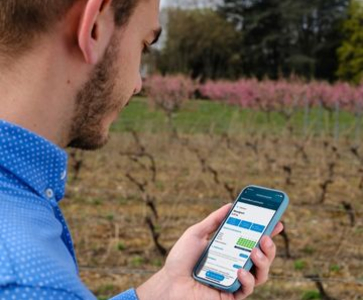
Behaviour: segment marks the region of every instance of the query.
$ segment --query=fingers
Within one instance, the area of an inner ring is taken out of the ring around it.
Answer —
[[[283,224],[280,221],[276,226],[271,235],[271,237],[274,237],[282,232],[284,228]]]
[[[270,267],[275,257],[276,253],[276,247],[270,237],[264,236],[261,240],[260,246],[262,251],[258,248],[256,248],[252,251],[251,258],[255,266],[255,278],[256,286],[263,284],[268,280],[268,278]]]
[[[216,231],[226,216],[230,209],[232,205],[233,204],[227,204],[216,211],[212,213],[205,219],[192,227],[193,232],[198,236],[198,237],[203,238]]]
[[[242,269],[238,273],[238,278],[242,285],[242,289],[235,293],[235,299],[240,300],[244,299],[251,295],[254,289],[254,286],[258,286],[264,284],[268,279],[270,267],[276,255],[276,246],[272,240],[270,236],[265,236],[261,238],[260,247],[262,249],[256,248],[252,251],[251,258],[255,266],[255,277],[250,273]],[[283,231],[283,225],[280,221],[276,226],[271,236],[273,237],[277,235]]]
[[[238,272],[238,280],[240,281],[241,285],[241,289],[237,292],[235,294],[235,299],[237,300],[241,300],[246,298],[253,293],[255,284],[255,279],[252,274],[248,272],[241,268]]]
[[[266,256],[271,264],[275,258],[276,254],[276,246],[272,240],[269,236],[265,236],[261,238],[260,247],[262,251]]]

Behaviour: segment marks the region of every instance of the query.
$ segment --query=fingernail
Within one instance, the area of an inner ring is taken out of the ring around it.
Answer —
[[[267,238],[265,243],[266,247],[271,248],[273,246],[273,242],[272,242],[271,238]]]
[[[242,276],[246,276],[247,275],[247,271],[243,269],[240,269],[240,275]]]
[[[260,251],[262,250],[260,250],[257,248],[256,247],[257,252],[256,250],[256,255],[258,259],[263,259],[263,253]]]

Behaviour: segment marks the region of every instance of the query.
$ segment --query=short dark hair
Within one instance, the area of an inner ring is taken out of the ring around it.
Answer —
[[[61,19],[78,0],[0,0],[0,53],[14,55],[24,51],[31,46],[32,42],[37,35],[44,33],[52,29],[54,24]],[[112,4],[115,14],[115,22],[117,26],[123,26],[128,21],[134,10],[139,0],[112,0]]]

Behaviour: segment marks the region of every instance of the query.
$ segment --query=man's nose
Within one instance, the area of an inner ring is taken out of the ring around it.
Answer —
[[[134,91],[134,95],[139,94],[141,92],[142,88],[142,78],[140,73],[139,72],[137,83]]]

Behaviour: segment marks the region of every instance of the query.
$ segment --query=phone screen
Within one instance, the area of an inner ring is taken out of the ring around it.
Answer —
[[[251,254],[252,249],[257,245],[265,231],[284,199],[284,194],[277,191],[273,191],[255,187],[247,187],[240,195],[231,212],[218,233],[217,233],[196,273],[197,277],[201,278],[205,280],[217,283],[226,287],[230,287],[237,279],[237,270],[244,267]]]

